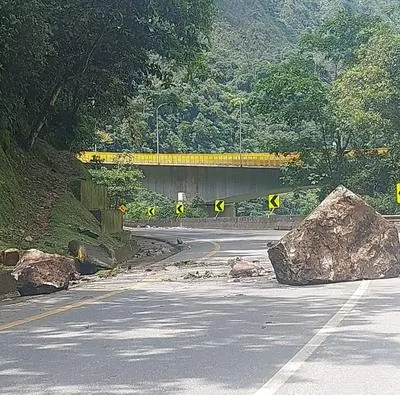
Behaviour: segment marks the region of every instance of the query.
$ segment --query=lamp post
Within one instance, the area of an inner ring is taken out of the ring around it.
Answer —
[[[242,157],[242,151],[243,153],[242,144],[242,111],[243,99],[239,97],[231,100],[231,103],[235,105],[239,105],[239,156],[240,164],[241,168],[243,164]]]
[[[239,103],[239,148],[240,166],[242,167],[243,164],[242,159],[242,100],[240,100]]]
[[[157,163],[160,164],[160,149],[159,132],[159,112],[160,108],[170,103],[161,103],[156,109],[156,137]]]

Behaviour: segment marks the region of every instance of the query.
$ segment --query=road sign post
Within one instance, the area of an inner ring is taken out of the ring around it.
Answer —
[[[270,210],[272,210],[280,208],[280,195],[274,194],[268,196],[268,205]]]

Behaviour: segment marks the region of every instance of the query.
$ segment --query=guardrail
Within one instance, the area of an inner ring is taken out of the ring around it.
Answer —
[[[188,153],[154,154],[155,153],[113,152],[84,151],[77,154],[77,158],[84,163],[98,162],[110,165],[122,164],[143,165],[186,166],[219,167],[268,167],[275,168],[284,166],[299,159],[299,153],[222,153],[218,154]],[[386,148],[376,148],[374,149],[350,150],[346,152],[349,158],[353,158],[358,155],[362,154],[379,155],[386,155],[390,151]]]
[[[91,163],[96,162],[111,165],[121,164],[144,165],[181,166],[223,167],[265,167],[276,168],[284,166],[298,158],[297,154],[250,153],[196,154],[163,154],[141,153],[123,153],[105,152],[85,151],[77,154],[77,158],[84,163]]]

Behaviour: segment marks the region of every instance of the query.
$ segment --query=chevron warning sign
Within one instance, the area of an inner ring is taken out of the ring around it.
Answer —
[[[177,203],[176,208],[176,214],[179,215],[183,215],[185,211],[185,208],[183,203]]]
[[[225,210],[225,204],[224,200],[215,200],[214,208],[215,212],[219,213],[223,213]]]
[[[156,209],[155,207],[152,207],[148,208],[148,216],[151,217],[155,217],[156,215]]]
[[[280,208],[280,196],[276,194],[273,194],[268,196],[268,201],[269,209],[271,210]]]
[[[396,194],[397,198],[397,203],[400,204],[400,183],[398,183],[397,186],[397,196]]]

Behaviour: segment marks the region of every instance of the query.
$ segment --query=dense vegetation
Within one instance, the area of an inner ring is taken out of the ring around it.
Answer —
[[[18,1],[0,0],[0,143],[5,151],[14,140],[29,150],[38,138],[44,138],[58,148],[71,150],[95,147],[102,149],[155,151],[155,125],[157,108],[160,115],[161,152],[226,152],[239,150],[239,124],[243,125],[243,151],[300,151],[303,167],[288,166],[284,180],[294,186],[311,185],[319,187],[320,197],[341,182],[363,195],[384,212],[394,212],[393,186],[397,179],[399,137],[398,101],[400,87],[397,68],[400,60],[399,9],[397,0],[352,1],[348,0],[216,0],[132,1],[58,2],[50,0],[37,0],[22,4]],[[93,173],[102,183],[108,183],[119,199],[137,200],[131,211],[142,214],[142,208],[160,199],[139,186],[140,173],[135,172],[128,175],[117,169],[109,173]],[[239,213],[249,215],[266,210],[265,200],[240,205]],[[286,206],[293,212],[307,212],[299,194],[289,195]],[[121,191],[117,183],[131,176],[131,190]],[[377,155],[373,148],[386,147],[391,149],[387,155]],[[217,14],[214,20],[215,2]]]
[[[0,129],[2,134],[8,133],[31,149],[38,137],[45,137],[61,148],[79,148],[86,139],[90,140],[95,129],[125,109],[127,98],[133,94],[135,87],[139,85],[150,75],[161,75],[160,62],[173,60],[182,65],[194,62],[198,53],[207,45],[207,36],[211,28],[213,12],[213,0],[176,0],[167,2],[156,0],[120,0],[83,2],[76,0],[65,2],[50,0],[36,0],[25,2],[13,0],[0,0]]]
[[[166,83],[169,77],[163,73],[161,65],[166,62],[189,66],[195,63],[198,57],[207,46],[214,14],[213,0],[172,0],[167,2],[159,0],[98,0],[87,2],[72,0],[64,2],[52,0],[0,0],[0,247],[15,246],[23,248],[35,247],[61,252],[73,237],[85,237],[76,234],[79,225],[99,233],[100,227],[96,220],[71,194],[71,182],[90,176],[75,163],[70,152],[94,141],[96,131],[110,122],[121,125],[125,116],[129,111],[128,102],[136,96],[137,88],[154,75]],[[112,246],[113,241],[103,235],[99,241]],[[178,68],[171,65],[171,72]]]
[[[112,143],[107,147],[118,148],[155,150],[154,117],[156,107],[165,103],[161,110],[161,139],[163,152],[211,152],[238,151],[239,121],[243,124],[245,151],[300,151],[303,167],[291,166],[286,169],[285,181],[295,186],[311,185],[319,188],[319,198],[341,183],[363,195],[382,212],[390,213],[398,210],[393,195],[394,186],[398,179],[398,104],[399,90],[397,65],[399,61],[398,33],[399,7],[395,2],[360,2],[305,1],[287,2],[239,1],[219,1],[220,17],[214,28],[212,49],[207,58],[189,75],[176,74],[169,87],[163,86],[157,80],[136,97],[131,109],[142,122],[135,141],[122,140],[121,134],[109,128]],[[261,213],[267,211],[265,199],[239,205],[239,214]],[[301,193],[293,196],[295,204],[287,203],[292,212],[304,212]],[[391,149],[387,155],[378,155],[374,148],[387,147]],[[240,120],[238,102],[242,105],[243,114]]]

